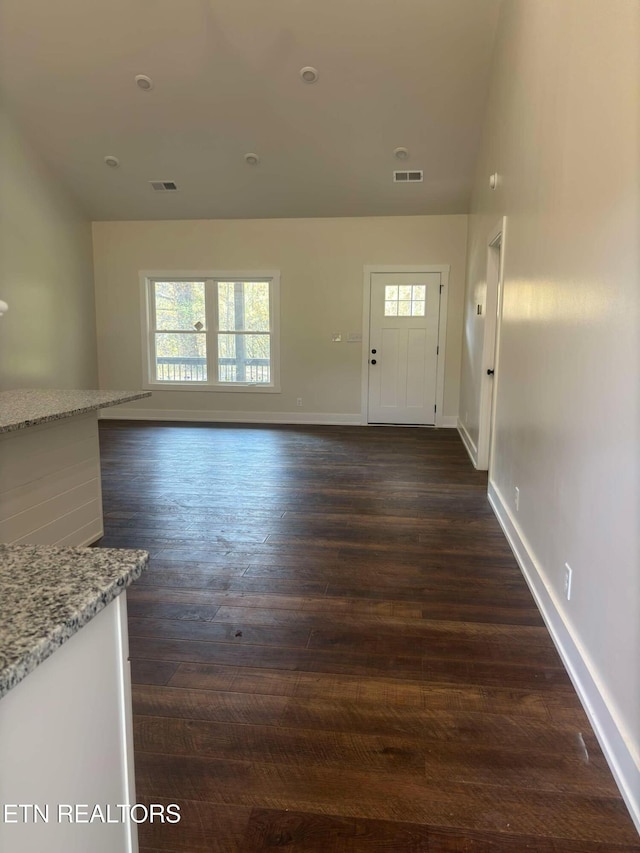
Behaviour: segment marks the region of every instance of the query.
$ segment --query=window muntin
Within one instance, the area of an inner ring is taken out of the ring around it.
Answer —
[[[277,391],[277,317],[278,275],[267,277],[203,277],[199,279],[164,277],[146,277],[148,361],[148,384],[155,386],[187,387],[202,386],[241,390],[245,388]]]
[[[386,285],[385,291],[384,316],[402,316],[406,317],[417,316],[425,316],[426,285]]]

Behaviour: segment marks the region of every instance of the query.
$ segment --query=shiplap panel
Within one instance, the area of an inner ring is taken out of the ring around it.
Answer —
[[[15,543],[85,545],[102,535],[102,509],[97,414],[91,414],[68,418],[0,435],[0,541]]]
[[[101,502],[95,499],[83,505],[75,508],[63,515],[52,519],[42,526],[12,540],[13,544],[66,544],[70,545],[81,544],[81,541],[74,541],[79,531],[94,523],[97,518],[101,516]]]
[[[20,429],[0,434],[0,441],[11,441],[19,439],[27,450],[38,451],[43,447],[42,436],[46,434],[48,447],[54,451],[72,443],[80,438],[90,438],[97,441],[97,434],[95,428],[97,421],[97,416],[95,412],[90,412],[82,415],[67,417]]]
[[[55,544],[59,546],[70,546],[79,547],[88,545],[94,542],[103,536],[104,531],[102,517],[95,517],[87,524],[81,527],[75,529],[58,540]]]
[[[64,468],[59,471],[53,472],[19,485],[11,487],[4,483],[4,490],[0,490],[0,518],[8,519],[12,516],[43,503],[63,493],[100,478],[100,473],[98,459],[90,458]]]
[[[32,482],[48,475],[60,472],[69,467],[87,459],[99,460],[99,448],[96,416],[91,415],[65,419],[0,435],[0,493],[16,486]]]
[[[39,452],[34,452],[17,443],[10,445],[0,444],[0,493],[7,491],[20,485],[29,484],[49,475],[58,475],[67,468],[84,461],[98,458],[98,449],[94,441],[82,440],[63,448],[47,448],[45,439],[43,439],[43,446]]]

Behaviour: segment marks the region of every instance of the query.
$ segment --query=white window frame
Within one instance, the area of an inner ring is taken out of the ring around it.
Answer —
[[[276,270],[243,271],[233,270],[145,270],[139,272],[141,303],[142,358],[142,385],[145,390],[167,390],[200,391],[230,393],[280,393],[280,272]],[[217,345],[217,306],[210,298],[207,310],[207,381],[168,382],[156,379],[153,366],[155,329],[152,320],[154,315],[153,284],[157,280],[176,281],[203,281],[206,287],[213,289],[218,281],[229,282],[270,282],[270,324],[271,340],[270,369],[271,383],[227,383],[218,381],[216,373],[212,368],[215,363],[215,356],[211,349],[213,344]]]

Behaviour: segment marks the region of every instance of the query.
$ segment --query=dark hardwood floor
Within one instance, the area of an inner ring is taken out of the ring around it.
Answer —
[[[129,591],[130,643],[134,690],[135,750],[138,802],[179,803],[183,817],[179,825],[140,824],[141,853],[176,851],[235,853],[282,850],[310,853],[385,851],[392,853],[640,853],[640,842],[584,713],[486,499],[486,475],[474,471],[455,431],[421,429],[148,425],[104,422],[100,425],[106,531],[101,547],[144,547],[151,552],[150,568]]]

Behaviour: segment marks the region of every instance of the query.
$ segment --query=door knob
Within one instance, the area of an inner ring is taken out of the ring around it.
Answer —
[[[375,365],[377,363],[376,359],[371,359],[370,363],[373,365]]]
[[[492,376],[494,375],[494,369],[487,369],[487,375]]]
[[[371,353],[375,355],[377,352],[377,350],[372,348]]]

